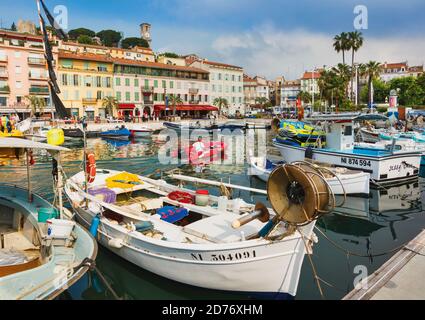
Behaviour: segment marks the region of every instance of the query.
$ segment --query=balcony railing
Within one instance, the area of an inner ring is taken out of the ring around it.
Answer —
[[[33,58],[29,57],[28,59],[28,63],[31,65],[39,65],[44,66],[46,62],[44,58]]]
[[[29,74],[29,79],[34,80],[47,80],[48,78],[49,77],[45,74],[32,74],[30,71]]]
[[[145,105],[152,105],[154,103],[152,99],[143,99],[144,106]]]
[[[96,104],[98,99],[96,98],[83,98],[82,100],[83,104]]]
[[[47,87],[30,87],[29,92],[31,94],[49,94],[49,88]]]
[[[0,92],[3,93],[10,93],[10,87],[8,86],[3,86],[1,87],[0,85]]]
[[[0,71],[0,78],[8,78],[8,72],[6,71]]]
[[[142,93],[153,93],[154,91],[154,87],[142,87],[141,89]]]
[[[6,55],[0,55],[0,62],[7,62],[8,60],[8,56]]]

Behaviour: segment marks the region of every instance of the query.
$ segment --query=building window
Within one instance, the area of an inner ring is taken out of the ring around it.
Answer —
[[[84,70],[89,70],[89,62],[84,62],[83,66]]]
[[[135,87],[139,87],[139,79],[134,79],[134,85]]]
[[[144,83],[144,87],[147,88],[149,88],[149,80],[145,79]]]
[[[0,106],[6,106],[7,104],[7,97],[0,97]]]
[[[103,92],[101,91],[97,91],[97,100],[102,100],[103,98]]]
[[[62,84],[65,86],[69,85],[68,84],[67,79],[67,75],[66,74],[62,74]]]
[[[165,90],[166,86],[166,81],[164,80],[162,80],[162,88],[164,88]]]
[[[186,93],[184,96],[184,101],[188,102],[186,101],[188,101],[188,96]]]
[[[216,92],[216,85],[213,84],[212,87],[212,91],[215,92]]]
[[[21,74],[22,73],[22,69],[21,66],[16,66],[15,69],[15,73],[17,74]]]
[[[21,52],[17,51],[14,53],[15,58],[21,58]]]
[[[210,76],[210,80],[214,80],[215,78],[213,73],[211,73]]]
[[[92,92],[91,91],[87,91],[86,93],[86,97],[87,99],[91,99],[92,97]]]
[[[232,81],[235,81],[235,75],[232,75]]]
[[[116,78],[116,86],[121,86],[121,79],[120,78]]]
[[[125,86],[130,86],[130,80],[131,79],[127,78],[125,80]]]
[[[87,87],[91,87],[92,85],[92,77],[90,76],[86,76],[85,79],[85,86]]]
[[[103,72],[107,72],[107,66],[104,64],[98,64],[98,71]]]
[[[116,99],[119,101],[121,101],[121,93],[122,92],[118,91],[116,93]]]
[[[177,89],[181,89],[181,82],[178,81],[177,84]]]
[[[218,73],[218,80],[222,80],[222,74],[220,73]]]
[[[241,82],[241,76],[238,76],[238,81]]]
[[[206,95],[204,96],[205,100],[203,101],[208,102],[208,95]]]
[[[232,97],[232,103],[235,103],[236,102],[236,98],[234,97]]]
[[[154,80],[154,88],[158,88],[158,80]]]
[[[135,100],[137,103],[140,99],[140,97],[139,92],[135,92]]]
[[[100,76],[97,76],[96,79],[96,87],[100,88],[102,85],[101,80],[102,80]]]
[[[239,97],[239,103],[242,103],[242,97]]]
[[[23,88],[22,87],[22,81],[16,81],[15,85],[16,83],[16,88],[19,89]]]
[[[125,98],[128,103],[131,99],[131,95],[130,92],[126,92],[125,94]]]
[[[79,79],[78,75],[73,75],[73,82],[74,86],[79,86]]]
[[[174,87],[174,82],[172,81],[170,81],[170,89],[173,89]]]
[[[232,91],[234,94],[235,90],[235,86],[232,86]]]

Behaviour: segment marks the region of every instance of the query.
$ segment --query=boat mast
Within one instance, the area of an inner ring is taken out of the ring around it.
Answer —
[[[32,187],[31,182],[31,176],[30,159],[29,150],[27,149],[25,149],[26,160],[27,174],[28,195],[28,202],[31,203],[33,202],[32,191],[31,192]]]

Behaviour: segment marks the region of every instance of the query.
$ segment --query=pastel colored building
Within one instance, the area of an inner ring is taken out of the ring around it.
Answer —
[[[386,62],[381,65],[380,79],[385,82],[389,82],[393,79],[405,77],[417,77],[424,72],[423,66],[414,66],[410,67],[407,61],[403,62],[397,63],[388,63]]]
[[[80,117],[86,115],[90,121],[96,117],[105,118],[106,114],[106,110],[103,106],[103,98],[110,96],[114,96],[113,83],[113,60],[109,56],[86,53],[75,53],[60,50],[58,56],[58,81],[61,91],[60,97],[66,107],[72,116]]]
[[[283,107],[296,107],[297,97],[301,90],[301,81],[299,80],[294,80],[292,81],[284,81],[281,91],[281,100],[280,105]]]
[[[216,98],[225,98],[229,104],[226,110],[220,110],[229,115],[235,115],[238,111],[242,114],[245,114],[245,108],[243,86],[243,68],[233,65],[210,61],[205,59],[202,59],[194,55],[186,57],[186,62],[189,66],[208,71],[210,76],[209,78],[210,88],[210,103],[213,104]]]
[[[300,82],[300,89],[301,91],[309,93],[311,95],[320,93],[320,90],[318,84],[318,79],[319,81],[321,75],[319,71],[314,71],[310,72],[305,72]]]
[[[29,101],[25,98],[30,95],[43,98],[46,102],[45,112],[51,112],[49,91],[47,79],[46,64],[43,53],[42,37],[38,36],[8,31],[0,30],[0,114],[18,113],[21,118],[26,117],[30,114]],[[56,57],[57,47],[53,45],[54,56]]]
[[[174,95],[178,97],[182,100],[181,104],[176,105],[177,114],[181,116],[186,116],[199,117],[211,111],[215,111],[218,109],[210,105],[210,100],[209,73],[202,69],[191,67],[143,61],[134,61],[122,59],[114,59],[114,84],[115,96],[119,103],[119,108],[122,114],[138,116],[145,112],[152,116],[163,117],[167,115],[171,115],[173,111],[173,107],[167,96]]]

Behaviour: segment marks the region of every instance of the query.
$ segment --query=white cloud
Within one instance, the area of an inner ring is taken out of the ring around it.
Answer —
[[[211,48],[210,56],[219,58],[223,61],[243,66],[246,72],[252,75],[258,74],[273,78],[282,74],[289,79],[299,78],[304,70],[325,65],[334,65],[342,61],[342,54],[337,54],[332,47],[332,35],[311,32],[303,30],[279,30],[270,25],[264,25],[244,32],[221,35],[217,36],[213,42]],[[365,61],[374,60],[382,62],[388,61],[403,61],[408,60],[410,64],[422,64],[424,60],[423,52],[425,52],[425,37],[396,38],[390,37],[378,38],[365,37],[365,44],[356,55],[356,61]],[[351,53],[347,53],[345,61],[351,61]]]

